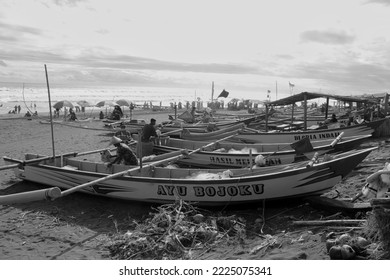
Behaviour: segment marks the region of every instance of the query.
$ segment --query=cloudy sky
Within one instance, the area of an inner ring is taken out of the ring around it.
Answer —
[[[209,89],[213,80],[219,87],[237,91],[266,92],[276,93],[276,85],[280,94],[313,91],[345,95],[368,93],[389,92],[390,85],[390,0],[158,0],[2,0],[0,12],[0,83],[45,83],[44,64],[48,67],[51,84],[90,86],[108,85],[170,87],[184,87],[196,90]],[[296,86],[289,88],[289,82]]]

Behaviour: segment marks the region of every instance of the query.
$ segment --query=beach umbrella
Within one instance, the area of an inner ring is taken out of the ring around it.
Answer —
[[[129,107],[130,114],[130,118],[131,118],[132,112],[131,110],[134,108],[130,108],[133,103],[129,100],[125,99],[120,99],[116,101],[117,104],[121,106],[123,106],[123,112],[125,112],[125,107]]]
[[[106,101],[101,101],[96,104],[95,106],[98,107],[105,107],[106,109],[106,115],[108,115],[107,110],[108,107],[120,106],[114,101],[108,100],[104,100]]]
[[[129,106],[133,103],[131,101],[124,99],[119,99],[121,100],[117,100],[116,103],[121,106],[122,106],[131,107]]]
[[[91,107],[92,106],[89,102],[85,100],[83,100],[75,102],[82,107]]]
[[[51,107],[54,107],[56,109],[61,109],[62,107],[66,107],[73,108],[77,106],[78,107],[80,106],[76,104],[75,104],[70,101],[66,100],[62,100],[57,102]]]
[[[101,101],[96,104],[95,106],[98,107],[113,107],[118,105],[115,101],[105,100],[106,101]]]

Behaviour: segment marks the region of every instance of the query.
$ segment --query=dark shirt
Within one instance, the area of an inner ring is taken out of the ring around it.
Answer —
[[[150,141],[150,137],[154,136],[157,137],[156,129],[155,129],[154,125],[148,124],[147,124],[143,127],[142,136],[142,142],[146,142]]]
[[[130,147],[125,144],[122,143],[121,142],[117,148],[117,154],[116,158],[113,163],[120,163],[123,161],[124,164],[127,165],[138,165],[138,160],[136,156],[130,148]]]

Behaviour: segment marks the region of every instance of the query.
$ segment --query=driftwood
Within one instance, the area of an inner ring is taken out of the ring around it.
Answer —
[[[345,226],[346,225],[358,225],[358,224],[366,222],[366,220],[364,219],[345,219],[343,220],[321,220],[301,221],[293,221],[293,225],[308,226],[326,226],[341,225]]]
[[[317,207],[322,208],[328,210],[342,211],[347,212],[368,211],[372,209],[372,205],[368,202],[355,203],[348,201],[318,196],[319,197],[309,197],[304,200],[308,201],[313,207]]]
[[[370,203],[371,203],[372,207],[377,207],[390,208],[390,198],[375,198],[377,199],[372,199]]]

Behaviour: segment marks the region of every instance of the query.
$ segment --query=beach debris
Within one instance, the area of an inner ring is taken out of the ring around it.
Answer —
[[[198,209],[189,203],[180,200],[175,203],[171,204],[162,205],[156,208],[156,212],[150,213],[148,217],[141,223],[135,223],[135,228],[123,234],[114,235],[112,242],[108,246],[112,259],[193,259],[198,257],[207,252],[218,245],[235,243],[239,244],[246,235],[245,221],[241,218],[237,218],[235,215],[227,216],[215,216],[202,214],[200,209]]]
[[[368,258],[368,253],[367,249],[370,243],[367,239],[359,235],[353,236],[348,233],[341,234],[337,237],[334,232],[332,232],[326,236],[330,238],[326,240],[326,248],[329,255],[332,260],[349,260],[354,259],[357,257],[364,258]]]
[[[371,200],[371,204],[373,208],[373,210],[367,213],[367,221],[363,230],[363,231],[369,242],[371,242],[367,249],[371,259],[390,259],[390,198],[375,198]],[[359,242],[365,244],[361,239]]]
[[[265,248],[266,249],[269,247],[271,247],[278,243],[278,239],[276,236],[272,236],[272,235],[267,234],[265,235],[264,236],[265,240],[260,244],[256,246],[250,250],[249,254],[253,255],[258,253],[261,250]]]

